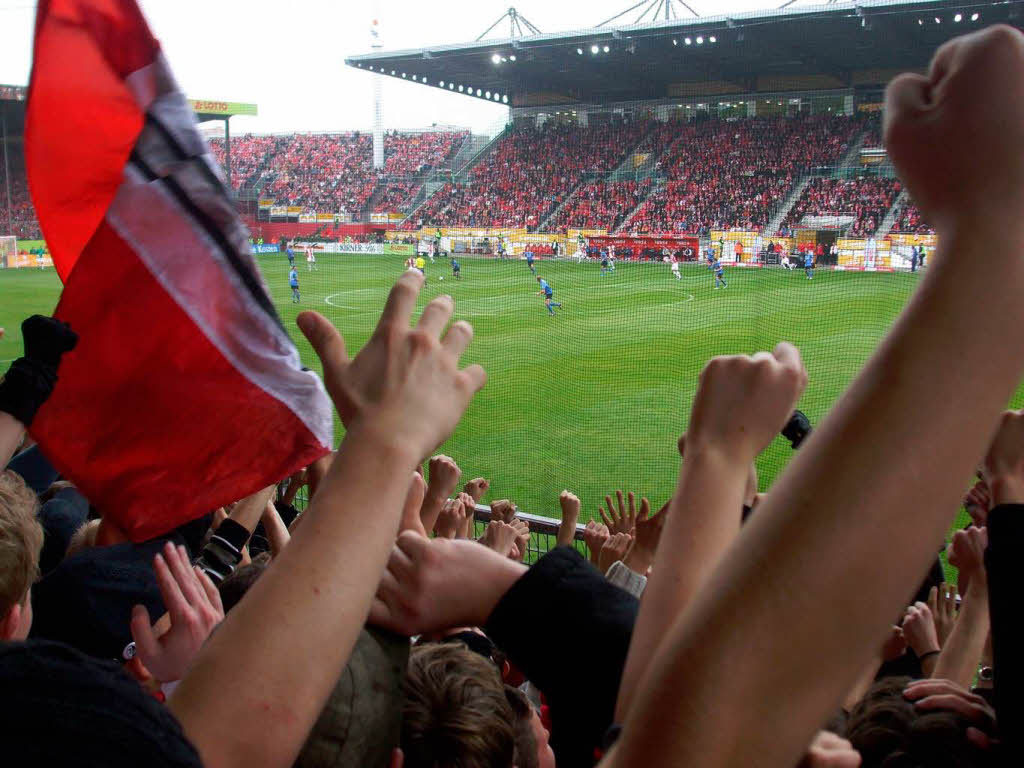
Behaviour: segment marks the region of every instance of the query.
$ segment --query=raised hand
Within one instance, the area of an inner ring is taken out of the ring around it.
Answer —
[[[491,519],[506,522],[510,521],[515,517],[516,509],[514,503],[504,499],[492,501],[490,506],[491,512]]]
[[[903,635],[908,645],[918,657],[941,650],[933,615],[928,605],[923,602],[919,601],[907,608],[903,619],[902,626]]]
[[[597,523],[591,519],[586,525],[583,535],[585,543],[588,549],[590,562],[595,566],[599,565],[599,556],[603,547],[611,535],[607,526],[601,523]]]
[[[1006,411],[1003,415],[998,429],[985,457],[982,467],[982,474],[990,493],[990,502],[992,506],[1003,504],[1024,502],[1024,411]]]
[[[560,495],[559,500],[561,511],[561,520],[556,539],[556,546],[571,546],[575,538],[576,526],[578,521],[581,504],[579,498],[568,490],[563,490]]]
[[[504,557],[509,557],[517,540],[517,529],[509,523],[497,520],[491,520],[486,527],[480,543],[496,552]]]
[[[623,533],[632,535],[637,515],[635,504],[635,498],[633,492],[628,492],[628,511],[623,502],[623,494],[621,490],[615,490],[617,500],[618,512],[614,507],[610,496],[605,495],[605,504],[608,510],[606,515],[604,508],[599,508],[599,514],[603,522],[609,529],[612,534]]]
[[[315,312],[302,312],[296,320],[323,363],[325,385],[349,434],[374,433],[387,444],[400,446],[411,455],[426,456],[450,435],[472,397],[486,383],[486,374],[478,364],[459,371],[458,361],[472,339],[472,327],[464,321],[454,322],[442,337],[442,333],[455,308],[451,298],[446,296],[435,298],[426,305],[415,328],[409,328],[410,317],[423,281],[422,275],[407,272],[397,279],[373,335],[353,360],[349,360],[342,337],[327,319]]]
[[[444,455],[438,455],[429,460],[429,480],[421,510],[421,517],[425,530],[433,530],[443,506],[456,488],[461,472],[453,459]]]
[[[620,532],[613,535],[603,546],[599,554],[598,567],[602,572],[606,572],[614,563],[623,560],[632,542],[632,535]]]
[[[445,501],[434,527],[434,533],[437,537],[453,539],[457,537],[458,531],[465,526],[466,512],[464,504],[460,499],[450,499]]]
[[[968,729],[968,739],[981,748],[988,748],[990,741],[990,735],[996,731],[996,713],[984,698],[969,691],[964,687],[951,680],[935,678],[911,681],[904,690],[904,697],[914,703],[916,709],[924,711],[947,710],[958,714],[973,724]]]
[[[515,547],[511,556],[518,561],[522,561],[527,553],[530,536],[530,530],[527,522],[518,518],[513,518],[509,523],[516,531]]]
[[[623,562],[630,569],[641,574],[646,574],[654,562],[655,556],[667,515],[670,502],[666,502],[654,516],[649,516],[650,504],[644,497],[641,501],[640,510],[635,523],[635,535],[631,546]]]
[[[892,626],[886,635],[879,651],[879,656],[883,662],[892,661],[904,655],[907,647],[907,642],[901,627],[897,626]]]
[[[466,483],[463,491],[473,497],[475,503],[479,503],[489,489],[489,481],[481,477],[477,477]]]
[[[945,645],[947,639],[953,628],[958,615],[957,610],[957,600],[958,594],[956,586],[942,581],[938,588],[932,587],[929,592],[927,604],[935,622],[936,634],[940,648]]]
[[[167,541],[162,553],[155,555],[153,565],[157,583],[166,608],[170,626],[159,636],[154,630],[147,609],[140,604],[133,607],[130,626],[139,659],[154,677],[163,683],[180,680],[213,629],[225,616],[219,593],[210,579],[200,570],[191,566],[184,548]]]
[[[816,735],[804,757],[799,764],[797,768],[858,768],[861,764],[861,756],[853,747],[850,742],[829,731],[819,731]]]
[[[686,435],[686,449],[688,453],[710,450],[723,454],[745,466],[765,448],[784,426],[807,382],[807,375],[798,351],[793,345],[783,342],[771,353],[761,352],[751,356],[726,356],[712,359],[703,370],[693,407],[691,420]]]
[[[465,516],[456,532],[456,538],[465,539],[471,537],[475,515],[476,502],[473,496],[465,492],[460,492],[457,498],[462,502],[465,512]]]
[[[940,234],[952,223],[962,218],[1013,216],[1024,208],[1024,161],[1018,151],[1024,136],[1024,37],[1011,27],[997,26],[948,41],[933,57],[928,75],[905,74],[893,79],[888,88],[885,115],[885,144],[902,180],[921,211]],[[990,122],[976,128],[962,120],[965,115],[994,110],[999,110]],[[968,155],[945,152],[948,147],[964,146],[969,143],[975,149]],[[991,72],[1001,72],[1000,78],[992,78]]]
[[[475,626],[484,624],[500,598],[526,570],[524,566],[472,541],[440,539],[428,539],[405,531],[398,537],[377,591],[370,613],[370,622],[402,634],[409,635],[438,631],[457,626]],[[462,585],[457,589],[452,589],[453,584]]]
[[[975,572],[984,570],[984,552],[987,545],[987,529],[972,526],[966,529],[955,532],[950,543],[947,548],[947,558],[949,563],[959,569],[962,575],[966,572],[969,576],[973,576]],[[966,589],[961,583],[961,591],[966,593]]]
[[[983,480],[978,480],[975,484],[969,491],[964,501],[964,505],[974,524],[975,525],[981,527],[986,525],[988,513],[992,506],[990,494],[987,483]]]

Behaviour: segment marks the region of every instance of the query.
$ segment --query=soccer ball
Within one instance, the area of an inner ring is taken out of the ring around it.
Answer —
[[[438,279],[442,281],[444,280],[444,277],[440,275]]]

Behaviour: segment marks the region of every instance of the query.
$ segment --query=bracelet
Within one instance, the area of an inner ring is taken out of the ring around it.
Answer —
[[[934,655],[940,654],[941,650],[932,650],[919,655],[918,658],[919,662],[923,662],[926,659]]]

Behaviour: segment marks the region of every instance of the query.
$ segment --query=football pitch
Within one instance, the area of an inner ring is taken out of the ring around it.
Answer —
[[[563,306],[550,316],[526,262],[462,258],[462,280],[454,280],[447,262],[430,263],[419,305],[445,292],[456,300],[455,318],[471,321],[476,335],[463,360],[482,364],[490,377],[449,441],[440,450],[456,458],[465,479],[483,475],[492,481],[489,499],[512,498],[525,512],[558,517],[558,493],[566,487],[581,496],[584,521],[594,515],[605,494],[619,487],[648,497],[655,509],[672,494],[678,470],[677,437],[684,431],[701,367],[711,356],[767,350],[782,339],[798,345],[809,371],[809,386],[798,405],[816,424],[865,361],[912,292],[920,275],[818,271],[810,282],[801,270],[726,268],[728,287],[714,291],[712,273],[703,266],[684,265],[680,281],[673,278],[667,265],[656,263],[620,263],[613,275],[601,276],[599,265],[543,261],[536,266]],[[350,354],[357,352],[372,332],[389,288],[404,268],[401,257],[320,254],[316,272],[297,257],[302,303],[292,303],[284,254],[260,256],[260,265],[286,328],[296,340],[303,362],[319,372],[319,363],[295,326],[296,314],[310,308],[327,315],[343,333]],[[61,285],[52,269],[0,271],[0,324],[8,333],[0,343],[0,369],[21,353],[20,320],[31,313],[52,313]],[[793,455],[788,442],[778,437],[757,462],[763,491]]]

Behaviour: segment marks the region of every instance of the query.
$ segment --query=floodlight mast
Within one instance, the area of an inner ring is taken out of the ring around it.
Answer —
[[[509,38],[513,39],[542,34],[541,31],[513,7],[511,7],[503,14],[482,33],[476,40],[480,41],[489,34],[500,24],[504,21],[508,20],[509,24]]]
[[[384,151],[382,96],[382,88],[383,74],[374,73],[373,78],[374,108],[373,127],[373,169],[382,170],[385,162]],[[371,49],[376,52],[382,49],[383,45],[380,33],[379,16],[378,8],[375,13],[370,29],[371,41]]]
[[[684,0],[642,0],[597,25],[599,28],[610,24],[638,9],[641,9],[639,15],[634,19],[633,24],[639,24],[645,21],[651,22],[661,20],[667,20],[678,19],[685,15],[681,10],[676,8],[677,5],[696,18],[700,18],[700,14],[696,11]]]

